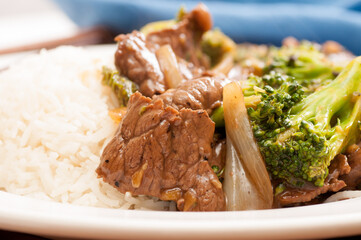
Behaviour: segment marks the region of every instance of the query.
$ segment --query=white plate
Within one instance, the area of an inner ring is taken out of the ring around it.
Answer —
[[[280,239],[321,238],[345,236],[361,234],[361,198],[352,199],[339,202],[302,207],[266,210],[235,212],[215,212],[199,213],[144,211],[123,210],[83,207],[28,198],[0,191],[0,228],[6,230],[17,231],[51,237],[64,238],[109,239],[242,239]],[[93,47],[89,49],[94,51],[114,49],[114,45],[110,46]],[[0,63],[4,63],[11,56],[1,56]],[[16,58],[20,57],[17,53]]]
[[[121,210],[74,206],[72,205],[32,199],[7,193],[0,192],[0,225],[2,229],[17,231],[51,237],[96,239],[242,239],[282,239],[318,238],[335,237],[361,234],[361,198],[332,203],[302,207],[281,209],[235,212],[208,212],[204,213],[196,212],[169,212],[147,211]]]

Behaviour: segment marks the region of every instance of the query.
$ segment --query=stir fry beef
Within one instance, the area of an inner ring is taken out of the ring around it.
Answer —
[[[150,99],[138,93],[132,95],[128,104],[128,110],[117,133],[105,149],[101,158],[101,163],[97,170],[98,175],[121,192],[130,192],[135,195],[145,195],[154,196],[164,200],[171,200],[176,201],[178,209],[182,211],[216,211],[225,209],[225,201],[222,186],[217,176],[207,161],[219,157],[212,148],[215,126],[207,112],[217,105],[216,102],[221,100],[221,93],[225,79],[213,77],[204,77],[186,82],[176,89],[172,89],[159,96]]]
[[[223,86],[229,81],[222,77],[203,77],[197,79],[191,80],[184,82],[178,87],[175,89],[170,89],[163,94],[158,96],[154,96],[153,99],[162,99],[165,104],[172,107],[176,109],[188,108],[196,110],[197,109],[202,109],[206,110],[209,115],[214,109],[221,105],[222,99]]]
[[[201,53],[200,42],[203,33],[211,29],[212,27],[212,21],[211,16],[207,8],[204,4],[198,4],[191,12],[184,17],[181,21],[171,28],[165,29],[161,31],[154,32],[147,35],[147,45],[152,51],[156,51],[160,46],[168,44],[170,45],[177,56],[186,60],[192,63],[197,67],[204,66],[208,67],[209,64],[206,58],[203,58]]]
[[[361,153],[360,146],[355,144],[349,147],[346,152],[348,161],[348,163],[351,168],[350,172],[347,174],[342,176],[341,178],[347,185],[348,186],[344,189],[351,190],[360,189],[361,179]]]
[[[124,75],[139,85],[139,89],[144,95],[149,96],[162,93],[166,90],[164,76],[160,69],[158,61],[154,53],[147,48],[145,42],[145,38],[143,34],[134,30],[131,34],[123,34],[116,37],[116,41],[118,41],[118,48],[115,54],[115,64],[120,73]]]
[[[185,60],[181,58],[177,57],[178,65],[180,73],[181,73],[184,80],[189,80],[201,77],[202,76],[207,73],[207,69],[203,67],[198,67],[194,65],[194,64]]]
[[[208,163],[216,173],[218,177],[223,177],[223,171],[225,166],[226,152],[226,139],[224,138],[220,138],[214,137],[214,139],[211,145],[212,147],[213,152],[212,154],[212,158],[208,160]],[[213,168],[217,168],[215,169],[213,169]]]
[[[156,94],[161,94],[168,88],[157,58],[156,53],[160,46],[169,44],[178,59],[179,69],[184,79],[188,80],[203,75],[204,67],[208,67],[207,62],[200,51],[200,41],[203,33],[211,28],[212,24],[209,12],[203,4],[199,4],[196,8],[184,17],[184,19],[171,28],[149,33],[146,37],[142,32],[134,31],[129,34],[120,34],[115,39],[118,43],[118,47],[115,56],[115,65],[121,74],[127,77],[138,84],[140,92],[146,96],[150,97]]]

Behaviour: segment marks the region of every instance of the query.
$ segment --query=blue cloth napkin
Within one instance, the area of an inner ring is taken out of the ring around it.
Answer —
[[[361,55],[361,1],[351,0],[336,0],[332,1],[326,0],[296,0],[292,1],[280,0],[267,1],[263,0],[203,0],[210,10],[214,21],[214,26],[219,28],[237,42],[263,43],[279,45],[284,37],[293,36],[299,39],[305,39],[322,43],[328,40],[334,40],[339,42],[355,54]],[[155,0],[151,1],[147,0],[54,0],[76,24],[83,28],[95,25],[104,25],[119,33],[126,33],[139,28],[149,22],[174,18],[180,6],[185,6],[188,11],[200,2],[196,0]]]

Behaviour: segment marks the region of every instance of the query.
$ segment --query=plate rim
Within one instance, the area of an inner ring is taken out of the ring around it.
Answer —
[[[263,239],[286,238],[290,239],[309,238],[325,238],[361,234],[361,198],[352,199],[336,202],[317,205],[278,209],[242,211],[232,212],[172,212],[112,209],[74,205],[44,200],[40,200],[5,192],[0,192],[0,228],[4,230],[18,231],[50,237],[119,239],[182,239],[186,238],[195,239],[207,236],[207,239],[235,239]],[[334,211],[327,214],[326,210]],[[339,215],[340,210],[345,212]],[[310,214],[300,214],[303,212]]]

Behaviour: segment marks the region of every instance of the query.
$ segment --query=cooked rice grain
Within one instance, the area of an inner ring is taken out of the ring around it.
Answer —
[[[108,115],[108,110],[117,107],[116,99],[109,88],[101,84],[101,75],[100,70],[103,65],[112,66],[114,49],[108,48],[103,51],[94,51],[73,47],[61,47],[50,51],[43,51],[39,54],[27,57],[0,74],[0,189],[8,192],[35,198],[89,206],[118,208],[153,209],[161,210],[170,208],[174,210],[174,206],[145,196],[134,198],[129,195],[125,196],[101,180],[97,178],[95,170],[99,163],[99,159],[102,150],[113,135],[117,127]]]

